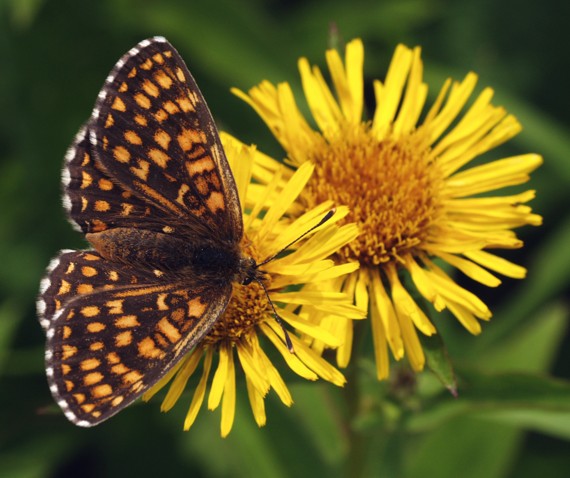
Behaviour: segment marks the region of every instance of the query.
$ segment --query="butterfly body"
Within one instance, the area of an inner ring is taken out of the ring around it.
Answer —
[[[198,279],[212,283],[218,281],[243,282],[245,278],[256,274],[255,261],[242,255],[241,251],[235,244],[204,240],[199,242],[194,238],[177,236],[153,231],[130,228],[113,228],[102,232],[86,234],[86,238],[94,248],[106,259],[147,272],[165,280],[170,280],[174,277],[184,283],[184,275],[188,275],[194,280]]]
[[[163,37],[141,41],[118,61],[99,92],[91,117],[78,133],[66,155],[62,175],[63,203],[73,227],[83,233],[93,248],[83,251],[63,250],[51,262],[41,283],[37,305],[38,317],[46,335],[46,372],[51,393],[68,419],[79,426],[94,426],[119,412],[155,384],[210,331],[231,300],[233,282],[244,284],[264,279],[254,260],[242,251],[243,227],[239,195],[213,120],[200,91],[179,54]]]

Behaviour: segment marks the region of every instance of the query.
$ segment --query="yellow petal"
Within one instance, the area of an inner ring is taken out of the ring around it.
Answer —
[[[507,277],[518,279],[526,278],[526,269],[507,260],[485,251],[480,250],[478,251],[473,251],[465,252],[465,256],[489,269],[498,272]]]
[[[193,398],[186,416],[184,424],[184,430],[188,431],[194,422],[196,418],[205,396],[206,388],[212,362],[213,353],[211,348],[208,348],[206,352],[203,368],[203,373],[194,393]]]
[[[172,408],[182,394],[189,378],[195,371],[203,355],[203,350],[200,348],[196,348],[187,359],[183,361],[183,365],[173,381],[161,405],[161,411],[166,412]]]
[[[231,430],[235,415],[236,389],[235,376],[235,372],[233,354],[230,349],[228,353],[228,370],[227,377],[224,384],[224,388],[221,415],[221,435],[223,439],[228,435]]]
[[[213,378],[208,400],[208,410],[215,410],[219,405],[223,394],[225,383],[228,378],[229,370],[229,357],[232,353],[227,346],[220,346],[219,351],[219,363]]]

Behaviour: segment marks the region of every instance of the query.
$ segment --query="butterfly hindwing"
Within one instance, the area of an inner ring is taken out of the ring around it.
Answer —
[[[88,257],[92,253],[65,253],[60,258],[61,268],[56,266],[48,277],[51,284],[62,283],[61,275],[73,263],[77,271],[86,268],[89,276],[105,278],[102,282],[109,281],[111,276],[116,279],[112,284],[97,282],[92,292],[62,294],[56,295],[61,304],[47,325],[46,371],[51,392],[70,421],[81,426],[92,426],[110,417],[135,400],[154,384],[187,352],[207,333],[226,306],[231,294],[231,285],[214,288],[207,284],[178,283],[144,284],[145,278],[133,276],[130,270],[124,270],[105,260],[89,261]]]
[[[183,217],[209,225],[222,240],[238,242],[242,234],[241,210],[234,181],[212,117],[196,84],[178,53],[164,38],[156,37],[141,42],[120,59],[107,79],[97,101],[90,123],[90,139],[98,159],[109,174],[127,189],[135,192],[173,217]]]

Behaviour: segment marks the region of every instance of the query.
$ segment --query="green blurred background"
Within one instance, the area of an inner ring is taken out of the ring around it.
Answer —
[[[568,135],[570,100],[568,55],[570,3],[561,1],[423,0],[358,1],[145,1],[1,0],[0,5],[0,477],[203,476],[333,476],[474,477],[567,477],[570,469],[570,374],[567,297],[570,269],[570,140]],[[74,428],[55,407],[43,371],[44,337],[35,317],[34,303],[40,278],[50,258],[61,248],[82,248],[85,244],[66,222],[60,202],[59,177],[63,154],[80,125],[89,115],[102,82],[118,58],[141,39],[157,34],[166,36],[181,53],[198,82],[220,127],[280,158],[282,153],[254,112],[228,92],[231,86],[247,89],[262,80],[289,81],[301,92],[295,61],[302,55],[322,65],[333,21],[343,42],[360,36],[365,42],[365,70],[369,94],[372,78],[383,78],[395,44],[421,45],[432,99],[447,75],[460,80],[470,69],[480,74],[479,88],[489,85],[496,90],[495,103],[504,105],[523,123],[524,131],[507,145],[485,157],[491,159],[528,152],[543,153],[546,163],[533,177],[530,188],[539,190],[532,207],[544,217],[544,227],[519,230],[527,247],[504,255],[530,269],[527,281],[507,281],[496,291],[457,278],[489,304],[496,315],[480,337],[472,337],[444,315],[436,320],[457,369],[461,396],[455,401],[428,372],[407,388],[405,369],[394,368],[394,380],[376,384],[369,359],[360,359],[349,373],[354,380],[346,392],[328,385],[299,383],[287,375],[296,405],[286,410],[273,395],[268,397],[268,425],[260,431],[254,424],[243,389],[238,390],[237,416],[231,436],[223,441],[219,436],[219,412],[202,411],[190,433],[180,430],[191,396],[186,394],[171,413],[160,414],[158,401],[134,406],[93,430]],[[357,394],[360,405],[355,415],[346,404],[346,393]]]

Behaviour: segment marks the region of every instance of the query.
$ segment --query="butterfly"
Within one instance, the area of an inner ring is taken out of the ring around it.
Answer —
[[[180,55],[164,37],[145,39],[118,60],[99,93],[91,117],[80,130],[66,154],[62,173],[63,203],[73,227],[82,232],[92,248],[83,251],[63,250],[51,261],[42,280],[37,304],[38,318],[47,336],[45,362],[50,391],[67,418],[80,427],[96,426],[133,402],[165,375],[174,365],[208,333],[227,306],[232,294],[232,283],[262,282],[263,275],[254,259],[242,253],[243,221],[237,189],[214,122],[203,97]]]

